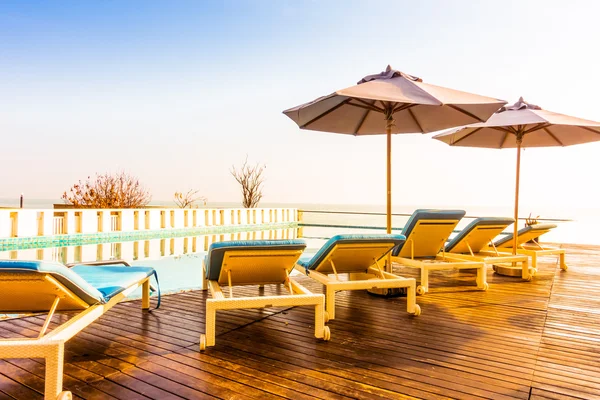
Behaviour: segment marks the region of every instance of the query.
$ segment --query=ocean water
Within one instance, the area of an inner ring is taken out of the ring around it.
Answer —
[[[304,234],[307,239],[323,237],[329,237],[338,233],[364,232],[385,233],[386,222],[384,206],[372,205],[312,205],[304,204],[297,207],[303,210],[303,223],[310,225],[330,225],[336,227],[304,227]],[[600,208],[596,209],[577,209],[561,210],[555,209],[539,210],[539,222],[556,224],[557,228],[544,235],[541,241],[551,243],[560,243],[600,245]],[[399,233],[413,211],[419,208],[461,209],[466,211],[466,216],[458,223],[457,230],[461,229],[477,217],[513,217],[514,211],[511,207],[489,207],[475,206],[458,208],[441,206],[433,207],[412,206],[393,206],[392,231]],[[373,227],[368,229],[341,228],[340,225],[367,227]],[[519,219],[517,227],[521,228],[525,226],[525,219]],[[322,213],[322,211],[334,211],[334,213]],[[529,216],[521,214],[519,218],[525,218]],[[512,224],[507,231],[512,232]]]

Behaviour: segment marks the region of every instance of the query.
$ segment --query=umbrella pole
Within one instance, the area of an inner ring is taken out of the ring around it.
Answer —
[[[522,139],[517,137],[517,153],[516,176],[515,203],[514,211],[514,215],[515,223],[514,221],[513,244],[513,255],[517,255],[517,246],[518,224],[518,215],[519,195],[519,191],[520,167],[521,143]]]
[[[392,214],[391,181],[391,126],[393,122],[392,120],[388,119],[386,125],[387,149],[387,197],[386,220],[386,224],[387,234],[391,234],[392,226]]]
[[[391,133],[394,122],[393,118],[391,113],[386,116],[386,126],[385,130],[387,142],[387,190],[386,213],[386,230],[387,234],[391,234],[392,230],[392,209],[391,186]],[[387,272],[392,272],[391,251],[387,253],[387,258],[385,268]]]

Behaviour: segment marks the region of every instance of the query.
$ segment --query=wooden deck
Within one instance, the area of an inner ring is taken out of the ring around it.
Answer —
[[[311,398],[470,399],[600,399],[600,247],[568,246],[569,272],[560,271],[554,257],[543,258],[537,275],[532,282],[489,274],[490,291],[474,291],[474,275],[469,272],[431,273],[430,293],[417,298],[423,313],[418,318],[406,315],[404,298],[382,299],[363,292],[337,294],[336,320],[329,322],[333,339],[326,343],[312,337],[312,310],[304,308],[220,312],[217,316],[217,345],[203,353],[198,352],[198,338],[203,329],[205,292],[190,292],[164,297],[161,309],[143,314],[137,301],[120,304],[71,340],[66,346],[65,389],[72,391],[75,397],[90,399],[271,398],[307,399]],[[0,360],[0,399],[42,399],[44,368],[42,360]],[[42,316],[0,322],[0,337],[35,336],[43,321]],[[316,292],[322,289],[305,276],[300,281]],[[237,292],[257,292],[252,288]]]

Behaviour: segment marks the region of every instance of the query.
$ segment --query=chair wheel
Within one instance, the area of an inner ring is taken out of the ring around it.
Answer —
[[[204,351],[206,348],[206,338],[205,334],[201,334],[200,336],[199,349],[200,351]]]
[[[566,271],[568,270],[568,266],[565,264],[561,266],[561,270]]]
[[[532,280],[533,275],[531,273],[525,280],[525,281],[529,281],[528,282]]]
[[[327,311],[324,311],[324,323],[327,323],[329,320],[329,315]]]
[[[423,286],[419,285],[416,289],[416,293],[419,295],[423,295],[425,292],[425,288]]]
[[[331,337],[330,328],[327,326],[325,326],[323,332],[323,340],[325,341],[329,341]]]
[[[72,400],[72,393],[69,391],[63,391],[58,395],[57,400]]]
[[[415,304],[415,310],[413,314],[415,316],[419,316],[421,313],[421,309],[419,305],[417,304]]]
[[[536,275],[538,271],[537,268],[532,268],[534,269],[531,269],[530,275],[533,276],[535,276]]]
[[[487,282],[482,286],[481,290],[483,291],[487,291],[489,289],[489,285]]]

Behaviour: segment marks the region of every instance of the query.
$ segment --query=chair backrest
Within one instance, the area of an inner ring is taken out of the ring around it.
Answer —
[[[284,283],[288,275],[294,267],[296,262],[306,247],[306,243],[302,240],[296,239],[292,240],[258,240],[228,241],[213,243],[209,249],[206,261],[206,279],[217,281],[221,285],[228,285],[230,276],[232,285],[253,285],[279,283]]]
[[[47,312],[52,306],[57,296],[60,297],[57,310],[79,310],[84,309],[92,305],[104,302],[104,297],[99,291],[90,285],[78,275],[63,265],[55,262],[10,260],[0,260],[0,312],[9,313]]]
[[[556,228],[557,225],[553,224],[535,224],[533,225],[524,227],[518,231],[517,236],[517,246],[528,242],[548,232],[552,229]],[[513,242],[513,234],[509,234],[504,237],[497,240],[494,244],[498,248],[512,248]]]
[[[515,221],[511,218],[491,217],[482,217],[474,220],[468,225],[451,240],[445,245],[445,252],[462,253],[477,253],[487,246],[505,229]]]
[[[377,261],[383,257],[396,246],[404,242],[405,238],[403,235],[373,234],[347,234],[345,235],[337,235],[328,240],[314,256],[308,261],[301,263],[301,265],[310,270],[314,270],[326,274],[334,273],[331,262],[332,260],[338,273],[343,273],[364,272]]]
[[[391,255],[408,258],[413,258],[434,257],[438,254],[452,232],[460,220],[465,214],[465,210],[448,210],[418,209],[412,215],[407,222],[402,232],[406,239],[404,243],[398,246],[393,251]]]

